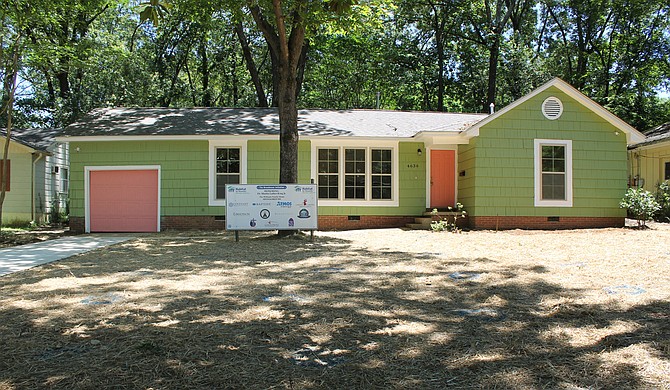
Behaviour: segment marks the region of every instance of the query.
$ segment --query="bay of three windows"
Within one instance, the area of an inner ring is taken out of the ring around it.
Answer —
[[[392,149],[384,148],[331,147],[331,148],[317,148],[317,182],[319,199],[342,200],[393,200],[393,172]]]

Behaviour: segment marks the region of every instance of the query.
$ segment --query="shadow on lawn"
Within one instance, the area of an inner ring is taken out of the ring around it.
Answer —
[[[305,239],[266,240],[261,236],[236,244],[229,238],[141,239],[1,279],[0,333],[5,346],[0,358],[0,389],[47,388],[205,388],[520,388],[649,388],[648,371],[670,359],[668,302],[658,302],[624,308],[613,305],[575,305],[570,300],[585,293],[544,282],[541,276],[552,271],[535,265],[509,270],[491,259],[451,259],[441,254],[359,249],[343,239],[320,238],[312,244]]]

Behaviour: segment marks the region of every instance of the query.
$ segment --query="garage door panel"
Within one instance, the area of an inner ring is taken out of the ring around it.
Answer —
[[[154,232],[158,230],[158,170],[150,169],[146,170],[109,170],[91,171],[89,179],[90,192],[90,230],[97,232]]]

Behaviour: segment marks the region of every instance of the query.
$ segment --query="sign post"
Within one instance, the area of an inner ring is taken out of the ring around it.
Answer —
[[[273,184],[269,185],[253,184],[234,184],[226,186],[226,229],[236,231],[236,242],[238,238],[238,230],[309,230],[313,233],[318,227],[317,206],[317,190],[314,184],[303,185],[299,184]]]

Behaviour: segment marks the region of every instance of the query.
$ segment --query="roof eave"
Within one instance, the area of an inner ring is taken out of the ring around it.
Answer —
[[[426,146],[437,145],[446,145],[469,144],[469,138],[465,137],[462,131],[450,131],[446,132],[426,131],[420,131],[413,137],[416,141],[423,142]]]

